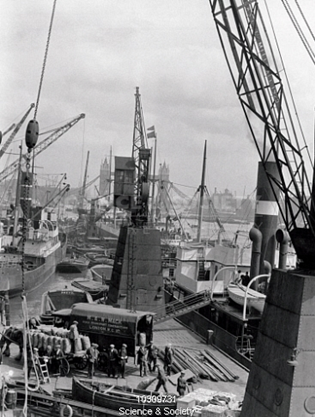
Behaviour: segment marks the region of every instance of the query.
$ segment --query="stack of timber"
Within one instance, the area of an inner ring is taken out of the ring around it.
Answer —
[[[177,373],[182,371],[188,369],[195,375],[196,380],[203,379],[209,379],[215,381],[233,382],[239,378],[239,377],[232,372],[228,367],[213,354],[210,350],[206,349],[202,351],[199,350],[175,347],[174,349],[174,356],[172,366],[172,372]],[[159,351],[159,356],[164,362],[164,352]]]

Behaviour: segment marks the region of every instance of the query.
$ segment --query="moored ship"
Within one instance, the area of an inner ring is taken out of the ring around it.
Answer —
[[[21,236],[17,240],[14,235],[7,235],[2,238],[2,251],[0,254],[0,287],[2,291],[9,291],[10,297],[18,295],[24,289],[25,293],[35,289],[48,279],[55,271],[57,263],[61,261],[65,256],[67,243],[65,234],[59,233],[55,212],[48,210],[40,210],[40,219],[34,221],[31,227],[27,228],[25,241],[23,243]]]

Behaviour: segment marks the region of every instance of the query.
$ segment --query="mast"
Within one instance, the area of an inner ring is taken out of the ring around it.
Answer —
[[[197,237],[197,241],[200,242],[201,240],[201,229],[202,225],[203,209],[203,205],[205,186],[205,179],[206,161],[206,157],[207,141],[205,141],[204,149],[203,162],[202,173],[201,180],[201,184],[199,188],[200,194],[199,206],[198,219]]]
[[[152,193],[151,212],[151,220],[153,225],[155,222],[154,218],[155,208],[155,192],[156,172],[156,165],[157,145],[157,134],[156,134],[154,126],[153,126],[147,130],[153,130],[147,136],[149,139],[150,137],[154,138],[154,154],[153,167],[152,186]]]
[[[16,189],[15,207],[14,212],[14,217],[13,236],[12,245],[15,246],[16,244],[17,238],[16,240],[18,226],[19,214],[20,199],[21,193],[21,188],[20,190],[21,184],[21,171],[22,151],[22,144],[21,142],[20,149],[19,164],[18,171]]]

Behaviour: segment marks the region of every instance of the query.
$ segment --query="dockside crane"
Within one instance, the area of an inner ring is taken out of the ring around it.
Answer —
[[[4,155],[10,145],[14,139],[16,135],[25,121],[31,111],[35,106],[35,105],[33,102],[30,106],[30,107],[23,116],[17,125],[15,125],[14,129],[10,136],[6,141],[2,147],[0,151],[0,159]]]
[[[151,155],[151,151],[148,147],[142,106],[141,101],[141,96],[139,92],[139,87],[136,87],[135,100],[135,105],[134,126],[133,137],[132,158],[134,159],[136,171],[135,188],[135,194],[134,205],[131,210],[132,215],[131,217],[132,223],[136,226],[138,226],[146,224],[148,220],[148,210],[149,188],[150,188],[149,181],[149,172]]]
[[[303,147],[293,121],[284,89],[276,59],[266,29],[257,0],[210,0],[211,9],[219,36],[236,91],[245,115],[246,119],[280,212],[299,260],[298,269],[286,271],[285,266],[272,270],[264,309],[241,412],[241,417],[278,417],[282,416],[293,417],[297,416],[306,417],[315,413],[314,392],[315,386],[313,369],[315,361],[314,341],[308,336],[315,333],[315,229],[314,202],[315,190],[308,178]],[[284,199],[283,205],[278,197],[279,188]],[[276,170],[271,172],[270,167],[276,163]]]
[[[210,0],[211,9],[235,88],[246,118],[250,131],[275,196],[279,187],[285,200],[283,205],[278,199],[278,207],[299,259],[303,264],[315,266],[315,233],[314,194],[308,176],[303,154],[304,145],[301,146],[297,130],[294,124],[276,60],[258,5],[258,1],[242,0],[234,0],[222,1]],[[267,169],[269,161],[276,162],[279,179]]]
[[[88,171],[89,159],[90,151],[88,151],[87,154],[85,169],[84,175],[82,188],[79,190],[80,204],[80,208],[82,211],[84,204],[85,194],[87,186],[87,179]]]
[[[59,139],[63,135],[77,123],[82,119],[85,118],[85,114],[82,113],[61,127],[57,128],[54,132],[34,147],[33,152],[34,157],[38,155]],[[19,159],[18,159],[12,163],[0,173],[0,182],[6,178],[11,175],[18,169],[19,165]],[[26,152],[23,156],[25,161],[27,154]]]
[[[147,148],[146,141],[147,137],[145,128],[139,88],[136,86],[132,157],[115,157],[114,206],[129,211],[131,215],[131,222],[121,226],[108,296],[107,303],[113,305],[118,305],[131,311],[140,310],[150,311],[158,307],[164,308],[163,279],[161,268],[161,239],[159,230],[148,225],[149,174],[150,166],[151,150]]]

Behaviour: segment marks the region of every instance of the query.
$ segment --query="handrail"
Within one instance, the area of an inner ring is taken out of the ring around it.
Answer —
[[[246,320],[246,316],[247,298],[248,292],[252,283],[258,279],[265,277],[267,278],[270,277],[271,274],[270,273],[268,274],[264,274],[258,275],[255,277],[251,279],[246,288],[244,301],[243,310],[243,320]]]
[[[197,293],[190,294],[182,299],[183,300],[177,299],[172,302],[168,303],[164,306],[154,310],[155,314],[156,312],[155,320],[158,321],[167,316],[173,314],[175,315],[182,310],[193,307],[198,304],[205,302],[205,303],[210,302],[210,293],[207,289]]]

